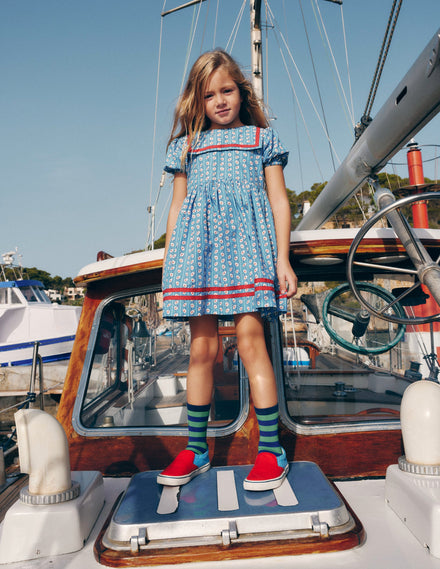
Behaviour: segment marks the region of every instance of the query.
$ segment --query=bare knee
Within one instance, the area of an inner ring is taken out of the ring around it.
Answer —
[[[240,357],[247,370],[249,366],[253,366],[256,364],[260,365],[264,362],[265,364],[268,357],[263,325],[260,316],[253,314],[245,314],[236,317],[237,342],[237,346]]]
[[[190,353],[190,360],[192,365],[213,366],[218,352],[218,342],[217,338],[202,337],[193,340],[191,344]]]
[[[260,359],[266,355],[267,351],[264,338],[257,334],[244,334],[237,341],[237,346],[240,357],[246,369],[252,362],[261,361]]]

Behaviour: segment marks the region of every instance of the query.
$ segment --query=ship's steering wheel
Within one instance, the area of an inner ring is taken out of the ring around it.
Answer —
[[[406,328],[403,324],[394,325],[385,323],[382,317],[371,317],[370,313],[364,309],[354,296],[349,283],[344,283],[336,288],[325,297],[322,310],[324,327],[332,339],[347,350],[366,355],[372,355],[384,353],[393,347],[401,340]],[[395,301],[395,297],[383,288],[369,283],[359,282],[356,284],[357,290],[367,294],[371,302],[373,297],[376,309],[386,307],[388,313],[392,311],[396,317],[402,319],[405,315],[403,307]]]
[[[410,316],[398,308],[393,310],[397,307],[408,304],[408,299],[416,294],[421,298],[421,302],[425,301],[426,295],[422,289],[422,284],[419,278],[421,265],[425,271],[434,268],[432,284],[440,290],[440,275],[438,271],[440,256],[433,260],[415,236],[401,210],[403,207],[418,201],[440,200],[440,193],[429,192],[423,194],[419,194],[405,197],[386,206],[370,218],[359,230],[350,248],[347,260],[347,278],[354,295],[360,304],[370,313],[389,322],[405,325],[410,324],[414,325],[427,323],[440,320],[440,312],[425,316]],[[362,262],[355,260],[355,255],[362,240],[371,228],[384,216],[399,215],[399,221],[405,224],[409,229],[407,239],[415,257],[419,268],[414,263],[414,268],[391,268],[371,262]],[[389,303],[378,308],[371,303],[362,292],[363,290],[354,279],[354,270],[355,266],[361,266],[365,269],[376,273],[379,271],[393,273],[405,274],[414,279],[414,284],[395,297],[391,295]],[[430,288],[425,284],[428,292]]]

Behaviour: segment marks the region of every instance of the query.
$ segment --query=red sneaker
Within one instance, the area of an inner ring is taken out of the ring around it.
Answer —
[[[247,477],[244,481],[243,486],[245,490],[260,491],[275,489],[281,485],[288,472],[289,467],[284,449],[283,454],[279,456],[269,452],[260,452],[257,456],[254,466]]]
[[[209,456],[208,451],[200,455],[194,453],[193,451],[185,449],[179,453],[172,463],[159,474],[157,478],[157,483],[162,485],[171,486],[180,486],[187,483],[196,476],[206,471],[210,468]]]

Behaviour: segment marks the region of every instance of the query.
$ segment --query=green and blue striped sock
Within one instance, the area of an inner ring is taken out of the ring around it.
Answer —
[[[207,451],[208,447],[206,438],[207,430],[207,426],[210,409],[210,404],[200,406],[187,403],[188,424],[189,434],[188,443],[186,449],[192,451],[197,454],[202,454]]]
[[[267,408],[255,408],[258,423],[260,432],[258,452],[270,452],[278,456],[282,454],[282,449],[279,442],[278,433],[278,418],[279,416],[278,405]]]

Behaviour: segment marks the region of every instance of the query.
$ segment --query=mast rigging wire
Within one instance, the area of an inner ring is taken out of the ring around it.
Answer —
[[[301,0],[299,0],[299,4],[305,33],[310,57],[312,65],[313,73],[318,94],[322,115],[325,130],[328,140],[330,140],[328,127],[326,115],[317,74],[315,64],[311,47],[310,40],[304,14]],[[329,147],[330,155],[333,167],[333,171],[336,171],[336,168],[332,148],[329,141]]]
[[[364,111],[360,123],[355,127],[356,141],[368,125],[372,120],[370,114],[376,96],[377,90],[381,77],[391,42],[395,29],[403,0],[393,0],[391,11],[389,16],[385,33],[382,43],[378,60]]]
[[[208,0],[207,8],[206,13],[205,19],[202,36],[200,47],[200,54],[202,53],[205,35],[206,30],[207,26],[208,19],[210,6],[211,5],[210,0]]]
[[[199,18],[202,4],[201,0],[198,5],[198,11],[194,5],[193,17],[190,30],[186,56],[185,63],[182,75],[182,79],[180,88],[179,93],[181,94],[183,90],[186,76],[189,65],[190,58],[193,45],[197,28]],[[196,9],[197,11],[197,17],[196,14]]]
[[[216,10],[214,26],[213,41],[212,45],[212,49],[214,49],[216,45],[216,34],[217,30],[218,16],[219,4],[220,0],[217,0]]]
[[[308,129],[304,114],[296,92],[290,72],[288,68],[287,62],[278,40],[278,36],[275,36],[278,44],[282,60],[286,71],[294,98],[297,104],[303,123],[311,148],[321,179],[323,179],[323,174],[320,167],[318,158],[314,147],[312,141],[309,129]]]
[[[155,99],[154,116],[153,127],[152,148],[151,170],[150,179],[150,194],[149,203],[152,204],[153,188],[154,166],[156,141],[157,123],[159,92],[160,69],[161,65],[162,38],[163,36],[163,17],[161,17],[160,34],[159,39],[158,62],[156,82],[156,90]],[[149,235],[148,233],[145,246],[145,250],[147,250],[150,237],[150,233],[153,225],[152,221],[149,225]],[[165,10],[166,0],[164,0],[162,12]],[[152,211],[152,215],[154,215],[154,211],[150,210],[148,211]],[[154,240],[154,234],[151,239]]]
[[[317,26],[320,32],[324,44],[324,39],[331,57],[331,60],[337,77],[336,88],[338,95],[343,101],[342,107],[344,111],[346,110],[348,114],[348,121],[351,129],[354,125],[354,114],[348,103],[344,88],[339,71],[326,28],[317,0],[314,0],[314,4],[312,3],[312,8],[317,22]],[[318,21],[317,14],[320,16]],[[323,32],[324,37],[322,35]],[[321,32],[322,27],[322,34]]]
[[[301,148],[298,124],[298,115],[297,111],[296,106],[295,96],[292,96],[292,100],[294,120],[295,129],[296,149],[297,158],[298,162],[298,166],[300,181],[300,187],[302,192],[304,192],[304,177],[302,161]],[[288,34],[287,17],[285,0],[283,0],[282,4],[283,8],[284,21],[285,25],[285,34],[288,42]],[[267,19],[267,5],[266,7],[266,21]],[[268,38],[266,38],[266,45],[268,42]],[[268,28],[266,25],[266,32]]]
[[[331,145],[333,149],[335,156],[340,164],[341,161],[332,142],[325,132],[325,128],[319,113],[314,103],[310,93],[306,85],[296,62],[280,28],[274,16],[272,11],[268,3],[268,12],[271,19],[271,23],[274,29],[277,30],[279,35],[293,65],[297,73],[303,87],[311,104],[317,118],[325,134],[327,139]],[[280,46],[280,52],[282,56],[289,79],[292,87],[293,85],[288,67],[286,65],[284,56]],[[298,102],[298,98],[296,97],[296,98]]]
[[[161,16],[161,20],[158,55],[158,66],[156,82],[156,92],[152,144],[152,157],[150,181],[150,196],[149,203],[153,203],[153,189],[154,167],[156,140],[159,93],[160,73],[162,48],[163,28],[163,20],[165,16],[173,12],[186,6],[194,5],[198,4],[197,16],[195,16],[196,8],[194,8],[193,17],[188,43],[187,52],[180,90],[180,94],[183,89],[184,81],[186,74],[197,27],[201,6],[204,0],[200,0],[197,2],[190,2],[176,9],[165,12],[166,0],[164,0]],[[153,206],[148,206],[148,211],[151,216],[148,233],[145,245],[145,250],[147,250],[150,242],[152,243],[152,248],[154,248],[154,240],[155,236],[151,233],[154,231],[154,221],[155,211],[165,179],[162,173],[159,189],[156,194],[156,198]]]
[[[225,49],[228,53],[232,52],[236,39],[243,15],[247,0],[243,0],[241,7],[235,21],[229,38],[226,45]]]
[[[350,115],[352,119],[352,124],[354,127],[354,107],[352,90],[350,69],[348,55],[348,51],[346,34],[345,27],[345,22],[342,4],[341,1],[341,21],[343,33],[345,55],[346,59],[347,75],[350,99]]]

